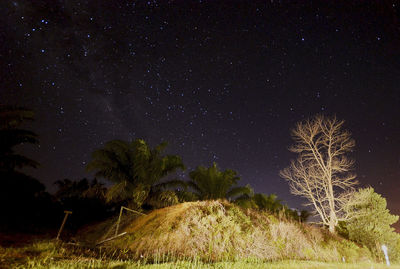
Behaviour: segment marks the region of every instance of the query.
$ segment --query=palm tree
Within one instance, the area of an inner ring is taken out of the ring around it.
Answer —
[[[83,192],[87,190],[89,187],[89,182],[85,177],[84,179],[77,181],[73,181],[69,179],[58,180],[54,183],[57,187],[57,191],[56,191],[55,195],[58,199],[62,199],[77,196],[77,197],[81,196]]]
[[[36,179],[17,170],[26,167],[31,167],[35,168],[39,166],[39,163],[23,155],[16,152],[15,147],[24,144],[38,144],[38,139],[36,133],[21,128],[22,123],[28,120],[33,120],[34,115],[33,111],[25,108],[4,106],[0,106],[0,177],[1,181],[0,196],[0,210],[2,213],[3,225],[13,228],[17,227],[22,228],[21,223],[26,224],[25,218],[30,219],[33,224],[35,216],[43,212],[42,201],[51,201],[45,192],[45,186]],[[25,212],[23,215],[20,214],[21,210]]]
[[[54,196],[61,200],[66,198],[77,197],[82,198],[82,199],[86,198],[105,199],[106,187],[95,178],[90,181],[85,178],[77,181],[69,180],[71,179],[58,180],[54,183],[58,189]]]
[[[240,206],[244,208],[251,208],[269,212],[280,217],[284,217],[288,219],[297,220],[295,221],[305,222],[310,215],[310,214],[307,210],[297,211],[299,210],[289,208],[287,205],[283,204],[281,200],[277,199],[277,194],[270,194],[270,195],[259,193],[253,195],[249,195],[245,194],[235,199],[235,203]]]
[[[224,171],[220,171],[215,162],[211,167],[207,168],[202,166],[197,167],[194,171],[190,172],[189,175],[191,179],[187,184],[193,191],[194,195],[200,200],[225,199],[229,199],[245,194],[251,194],[252,190],[249,186],[241,187],[234,187],[240,179],[235,171],[228,169]]]
[[[284,207],[279,199],[277,199],[277,195],[273,194],[268,195],[260,193],[258,193],[254,195],[253,199],[260,210],[267,210],[271,212],[272,213],[276,213],[283,209],[283,207]]]
[[[235,203],[242,207],[246,208],[250,208],[269,211],[269,212],[273,213],[277,213],[283,209],[284,207],[279,199],[276,198],[278,197],[274,194],[267,195],[261,193],[257,193],[253,195],[242,195],[235,200]]]
[[[161,155],[168,143],[162,143],[151,149],[143,139],[137,139],[130,142],[119,140],[113,140],[106,143],[104,147],[93,152],[92,156],[92,160],[87,166],[87,171],[96,171],[95,176],[107,179],[115,184],[107,191],[106,196],[108,201],[124,201],[130,203],[130,207],[140,207],[149,194],[152,188],[162,179],[168,175],[175,172],[179,169],[185,169],[180,157],[175,155]]]
[[[0,172],[14,172],[16,168],[22,168],[27,166],[35,168],[39,166],[39,163],[27,157],[16,153],[14,147],[25,143],[34,144],[38,144],[38,139],[36,134],[31,131],[18,128],[25,120],[33,120],[33,111],[24,108],[16,107],[9,107],[1,106],[0,109]]]
[[[34,118],[34,112],[31,110],[21,107],[16,107],[0,105],[0,129],[13,128],[15,128],[21,125],[24,121],[29,120],[33,120]]]

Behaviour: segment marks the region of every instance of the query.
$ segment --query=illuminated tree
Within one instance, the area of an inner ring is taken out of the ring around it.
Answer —
[[[347,154],[353,150],[355,143],[348,131],[343,130],[344,121],[337,120],[336,117],[330,118],[319,115],[298,123],[292,131],[292,137],[295,143],[288,150],[298,154],[297,160],[292,160],[290,166],[280,171],[280,176],[289,182],[290,189],[293,194],[305,197],[308,201],[307,205],[311,205],[323,224],[328,226],[330,232],[334,233],[339,220],[344,217],[343,204],[346,200],[344,193],[352,189],[356,183],[355,176],[352,172],[354,161],[348,158]]]

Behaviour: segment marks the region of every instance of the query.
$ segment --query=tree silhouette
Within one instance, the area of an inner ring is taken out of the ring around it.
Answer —
[[[15,152],[15,146],[28,143],[29,144],[38,144],[38,139],[36,134],[32,131],[21,129],[19,128],[22,123],[27,120],[33,120],[34,114],[32,110],[18,107],[8,107],[2,106],[0,109],[0,172],[10,172],[15,171],[16,168],[30,167],[37,168],[39,163],[29,158]]]
[[[87,171],[95,171],[96,177],[102,177],[109,180],[115,184],[106,192],[107,201],[129,202],[129,206],[137,208],[141,206],[150,193],[152,186],[155,186],[162,179],[168,175],[175,172],[179,169],[185,169],[180,157],[175,155],[163,155],[162,153],[167,145],[167,143],[162,143],[151,149],[143,139],[137,139],[130,142],[119,140],[113,140],[106,143],[104,147],[93,152],[92,159],[87,166]]]
[[[5,106],[0,106],[0,177],[1,181],[0,196],[0,208],[4,221],[0,225],[7,229],[31,230],[37,227],[49,224],[49,219],[46,217],[53,208],[51,196],[45,192],[45,186],[36,179],[18,170],[25,167],[38,167],[39,163],[19,153],[15,149],[16,146],[27,144],[38,144],[38,137],[34,132],[20,128],[22,124],[27,121],[31,121],[35,118],[33,111],[25,108]],[[29,223],[25,223],[24,219],[30,219]]]
[[[111,209],[112,205],[107,205],[105,199],[106,187],[95,179],[90,181],[85,178],[77,181],[74,181],[69,179],[59,180],[54,183],[58,188],[54,195],[64,210],[68,210],[73,212],[73,217],[68,223],[68,228],[76,229],[85,224],[104,219],[113,213]]]
[[[101,199],[105,199],[105,196],[107,188],[103,184],[99,182],[96,178],[90,181],[85,178],[78,181],[73,181],[69,179],[59,180],[54,183],[58,188],[55,194],[55,197],[60,198],[75,197],[94,198]]]
[[[251,194],[252,190],[249,186],[241,187],[234,187],[240,179],[235,171],[228,169],[224,171],[220,171],[215,162],[211,167],[207,168],[202,166],[199,166],[193,171],[189,174],[191,180],[187,182],[187,186],[191,188],[197,199],[202,200],[225,199],[229,199],[234,198],[240,196],[244,194]]]

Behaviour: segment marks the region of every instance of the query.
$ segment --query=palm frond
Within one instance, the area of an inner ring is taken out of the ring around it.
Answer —
[[[14,168],[18,168],[29,167],[36,168],[40,166],[40,164],[34,160],[19,154],[0,154],[0,169],[7,170],[13,170]]]
[[[11,148],[18,145],[26,143],[31,144],[37,144],[39,143],[37,134],[33,132],[28,130],[14,129],[2,129],[4,130],[0,130],[0,151],[3,152],[7,151],[11,151]]]
[[[130,192],[132,201],[140,201],[143,197],[136,197],[141,191],[138,190],[139,186],[145,186],[146,191],[144,191],[145,195],[150,191],[150,187],[157,188],[166,187],[166,184],[157,186],[161,179],[170,174],[184,168],[181,158],[179,156],[171,155],[162,156],[162,151],[166,148],[166,143],[162,143],[151,150],[143,139],[137,139],[130,142],[126,142],[121,140],[113,140],[106,143],[104,147],[93,152],[92,159],[85,168],[89,171],[95,171],[95,176],[104,178],[116,183],[112,188],[108,196],[118,197],[122,199],[125,195],[124,193]],[[121,187],[124,184],[131,187],[127,190]],[[115,193],[121,192],[120,197]],[[135,206],[139,203],[134,202]]]
[[[31,110],[23,107],[9,106],[0,106],[0,128],[2,129],[11,128],[15,128],[25,121],[28,120],[33,120],[34,118],[34,112]]]
[[[215,199],[220,199],[232,196],[240,195],[241,192],[248,193],[252,192],[245,187],[239,187],[239,189],[233,188],[240,179],[235,171],[228,169],[224,171],[220,171],[217,164],[215,162],[208,168],[201,166],[197,167],[195,170],[190,172],[188,176],[192,179],[188,184],[199,196],[202,200]]]
[[[188,186],[187,182],[186,182],[182,180],[176,179],[172,179],[174,180],[170,180],[156,184],[152,186],[152,189],[158,190],[159,189],[178,188],[183,188],[181,189],[185,190],[189,187]]]
[[[253,192],[253,191],[250,186],[239,186],[241,187],[236,187],[232,188],[227,192],[226,197],[227,198],[233,198],[238,196],[243,195],[245,194],[250,196]]]
[[[130,186],[129,182],[125,181],[122,181],[122,182],[115,184],[108,189],[106,193],[106,202],[122,201],[132,197],[132,193],[128,190],[133,188]]]

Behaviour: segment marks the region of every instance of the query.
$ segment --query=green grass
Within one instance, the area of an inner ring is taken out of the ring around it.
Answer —
[[[220,262],[208,263],[197,260],[180,260],[173,262],[164,262],[162,257],[150,263],[143,259],[137,261],[129,260],[124,261],[105,257],[90,257],[93,253],[83,251],[72,248],[64,244],[60,244],[53,241],[41,241],[22,247],[12,247],[4,248],[0,247],[0,268],[52,268],[56,269],[61,268],[73,269],[84,268],[112,268],[116,269],[133,268],[149,269],[186,268],[203,268],[228,269],[232,268],[243,269],[259,269],[263,268],[278,269],[305,268],[304,269],[332,269],[341,268],[345,269],[384,268],[388,268],[385,264],[380,264],[368,262],[356,263],[339,263],[308,261],[294,261],[289,260],[272,262],[264,262],[260,260],[241,260],[234,262]],[[389,267],[392,268],[400,268],[399,265]]]
[[[61,268],[75,269],[80,268],[109,268],[122,269],[126,268],[157,269],[191,268],[218,269],[263,269],[290,269],[294,268],[309,269],[335,269],[339,268],[344,269],[361,269],[372,268],[376,269],[381,268],[388,268],[385,264],[367,263],[348,264],[344,263],[329,263],[306,261],[291,261],[273,262],[269,263],[265,262],[228,262],[208,263],[184,261],[179,261],[171,263],[143,264],[139,262],[121,261],[107,261],[92,259],[81,259],[79,260],[72,260],[50,261],[45,262],[41,261],[29,261],[28,263],[20,265],[15,265],[11,268],[52,268],[56,269]],[[400,268],[400,266],[390,266],[390,268]]]

